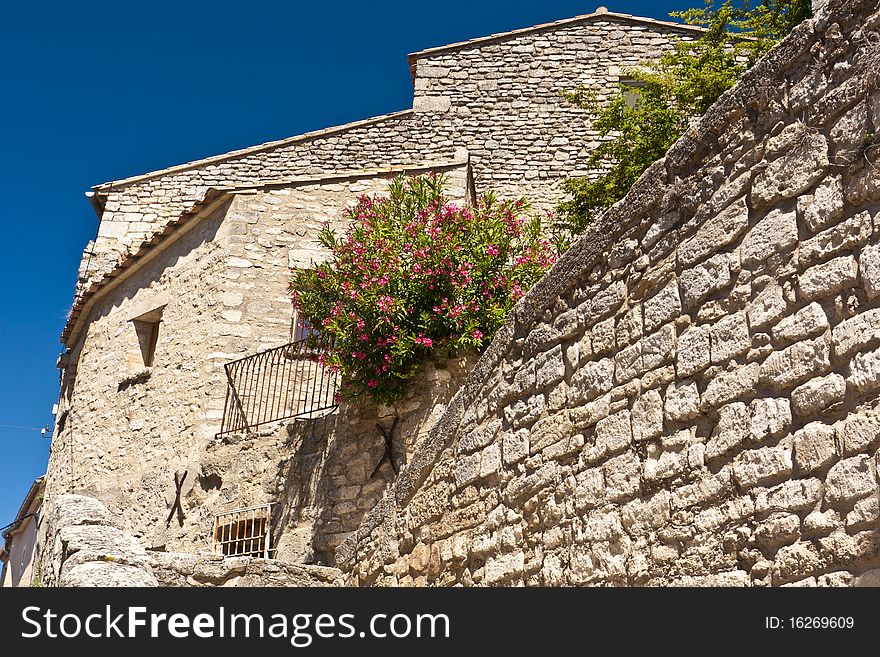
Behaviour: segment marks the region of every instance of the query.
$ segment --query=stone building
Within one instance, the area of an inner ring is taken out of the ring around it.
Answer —
[[[41,520],[41,511],[45,481],[45,477],[41,476],[32,483],[20,507],[15,519],[2,533],[3,543],[0,547],[0,560],[2,567],[0,574],[0,587],[28,587],[39,581],[39,569],[34,569],[39,560],[37,539]]]
[[[340,227],[343,209],[362,193],[380,192],[390,177],[401,173],[438,172],[449,176],[451,198],[465,202],[486,189],[504,196],[526,196],[541,210],[558,202],[560,181],[585,173],[585,163],[598,138],[585,114],[560,98],[560,92],[584,86],[606,95],[625,79],[625,71],[696,32],[696,28],[599,10],[591,14],[410,54],[414,93],[412,109],[261,145],[97,186],[87,195],[101,219],[98,235],[84,253],[72,310],[63,332],[62,389],[46,485],[47,517],[65,518],[51,508],[58,495],[73,493],[95,497],[109,509],[99,523],[130,533],[147,551],[269,555],[281,562],[333,564],[337,547],[351,535],[440,416],[473,364],[470,358],[426,364],[409,397],[393,407],[339,407],[312,402],[305,417],[277,421],[282,413],[259,415],[270,422],[256,424],[252,413],[263,412],[255,389],[244,390],[256,370],[299,362],[286,346],[297,338],[287,293],[288,269],[322,258],[315,234],[324,221]],[[249,531],[270,533],[242,552],[236,540],[217,547],[214,539],[245,521],[216,516],[237,509],[249,509]],[[45,576],[50,583],[62,577],[48,540]],[[227,421],[242,404],[250,418],[230,431]],[[251,370],[225,366],[244,358]]]

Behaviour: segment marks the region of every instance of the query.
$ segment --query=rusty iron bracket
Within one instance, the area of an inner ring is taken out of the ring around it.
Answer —
[[[393,433],[399,418],[395,417],[390,429],[386,430],[381,424],[376,423],[376,426],[383,435],[385,442],[385,449],[381,458],[369,478],[373,479],[385,461],[389,462],[396,476],[399,472],[399,469],[393,458]]]
[[[175,498],[166,521],[166,527],[169,527],[176,508],[178,515],[178,521],[181,527],[183,525],[184,513],[180,502],[181,490],[188,473],[189,472],[185,470],[182,476],[178,479],[179,476],[177,472],[174,473],[174,481],[176,489]]]

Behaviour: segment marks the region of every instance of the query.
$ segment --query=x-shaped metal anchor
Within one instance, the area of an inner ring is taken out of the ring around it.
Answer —
[[[178,513],[178,521],[181,526],[183,525],[184,513],[180,502],[181,490],[188,473],[189,472],[185,470],[182,476],[178,480],[178,473],[174,472],[174,479],[176,490],[175,498],[167,519],[166,522],[166,527],[170,525],[171,520],[176,509]]]
[[[396,476],[398,473],[398,468],[393,459],[393,432],[399,418],[395,417],[391,426],[387,431],[377,422],[376,426],[383,435],[385,442],[385,449],[383,455],[370,476],[372,480],[378,472],[382,465],[387,460],[390,464]]]

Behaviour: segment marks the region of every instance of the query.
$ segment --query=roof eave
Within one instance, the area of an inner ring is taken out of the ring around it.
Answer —
[[[95,213],[99,219],[101,219],[104,211],[104,201],[96,188],[93,188],[92,190],[85,193],[85,195]]]
[[[3,537],[8,539],[6,535],[8,532],[10,536],[19,528],[16,525],[21,522],[28,513],[34,501],[43,490],[45,482],[45,475],[42,475],[33,481],[19,509],[15,519],[10,525],[10,529],[3,533]]]
[[[470,48],[518,37],[524,35],[593,20],[602,20],[613,19],[625,22],[656,26],[669,30],[691,32],[698,34],[706,33],[706,28],[681,23],[631,15],[606,10],[541,24],[463,41],[425,49],[408,54],[408,61],[413,72],[417,60],[423,57]]]
[[[233,194],[247,193],[265,189],[273,189],[299,184],[312,184],[323,181],[367,176],[371,177],[436,169],[443,169],[469,165],[469,158],[466,153],[451,160],[433,161],[372,169],[356,170],[324,174],[317,176],[300,176],[285,180],[263,181],[228,187],[211,187],[205,190],[203,197],[127,254],[114,268],[83,291],[75,300],[61,335],[61,343],[70,348],[78,341],[83,324],[95,302],[129,275],[133,269],[150,260],[169,246],[170,240],[183,234],[195,224],[193,220],[209,214]]]
[[[91,188],[96,197],[106,197],[111,192],[120,187],[169,175],[258,153],[297,143],[332,135],[349,130],[403,117],[413,114],[413,110],[409,108],[343,124],[320,129],[285,138],[235,150],[220,154],[129,177],[124,179],[105,182]]]

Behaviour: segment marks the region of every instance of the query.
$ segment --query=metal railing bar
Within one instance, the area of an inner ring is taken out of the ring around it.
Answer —
[[[212,551],[214,555],[231,556],[244,556],[270,558],[271,548],[271,504],[264,504],[226,512],[215,515],[214,524],[214,538]]]
[[[335,406],[335,392],[339,384],[339,376],[320,362],[321,355],[327,352],[325,344],[312,345],[307,338],[229,362],[225,366],[227,387],[223,418],[218,436],[236,431],[247,430],[272,422],[315,413]]]
[[[273,381],[271,397],[270,416],[275,416],[279,414],[278,409],[278,404],[279,394],[278,396],[279,377],[273,377]],[[281,351],[276,349],[273,353],[273,372],[275,367],[278,368],[282,376],[284,375],[283,363],[280,358]]]
[[[259,354],[257,358],[244,362],[244,372],[241,377],[244,382],[244,387],[246,391],[247,407],[246,413],[249,418],[253,418],[260,422],[254,415],[253,411],[255,406],[255,401],[253,393],[254,384],[253,380],[255,375],[258,370],[257,365]]]
[[[260,373],[259,396],[259,401],[258,406],[260,414],[261,420],[265,420],[267,415],[266,410],[266,403],[268,400],[268,389],[270,386],[273,373],[272,364],[272,358],[273,352],[265,352],[261,364]]]
[[[247,417],[244,413],[243,405],[235,385],[234,378],[230,372],[231,368],[227,366],[226,370],[227,380],[227,398],[230,393],[233,395],[235,403],[235,413],[233,416],[233,429],[240,429],[242,422],[247,427]],[[224,413],[224,423],[225,421],[225,411]]]

